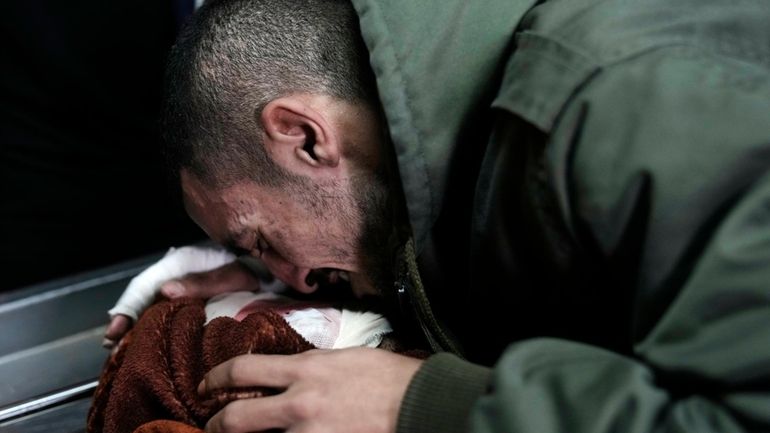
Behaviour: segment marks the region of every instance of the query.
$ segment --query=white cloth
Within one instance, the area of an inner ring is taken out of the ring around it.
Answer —
[[[120,313],[129,317],[135,321],[144,310],[151,305],[159,291],[162,284],[170,280],[181,277],[189,273],[209,271],[236,260],[236,256],[224,250],[211,248],[191,246],[176,248],[171,247],[163,258],[133,278],[115,306],[108,312],[111,318]]]
[[[286,296],[274,293],[233,292],[216,296],[208,301],[206,308],[207,323],[213,319],[222,316],[240,319],[251,311],[267,309],[280,313],[291,327],[311,344],[322,349],[337,349],[362,346],[376,347],[381,343],[383,336],[392,331],[390,323],[381,314],[332,308],[325,305],[309,305],[305,302],[294,300]]]
[[[286,285],[276,279],[269,283],[262,282],[259,293],[239,291],[215,296],[208,301],[206,307],[207,323],[214,317],[224,316],[239,319],[239,314],[243,315],[260,306],[281,312],[291,327],[316,347],[326,349],[362,346],[375,347],[379,345],[384,335],[392,331],[390,324],[383,316],[375,313],[335,309],[320,305],[312,306],[275,293],[285,289]],[[205,247],[187,246],[178,248],[170,248],[163,258],[133,278],[115,306],[109,312],[111,318],[120,313],[136,320],[143,311],[152,304],[163,283],[190,273],[208,271],[237,260],[234,255],[224,250]]]

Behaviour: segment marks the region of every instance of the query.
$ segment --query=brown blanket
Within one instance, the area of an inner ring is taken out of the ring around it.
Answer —
[[[92,433],[172,433],[198,433],[209,418],[231,400],[243,396],[256,397],[269,394],[271,390],[255,388],[236,390],[205,399],[197,395],[196,388],[206,372],[215,366],[235,356],[250,353],[279,354],[293,354],[312,349],[312,345],[295,332],[280,315],[270,311],[262,311],[250,315],[241,322],[228,318],[217,318],[204,327],[205,317],[204,302],[200,300],[183,299],[161,302],[148,309],[106,363],[88,417],[87,432]]]

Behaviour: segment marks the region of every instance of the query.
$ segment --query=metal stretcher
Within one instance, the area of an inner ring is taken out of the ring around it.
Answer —
[[[99,373],[108,354],[101,346],[105,326],[108,320],[106,311],[112,307],[132,277],[160,258],[163,254],[156,254],[91,272],[22,289],[0,295],[0,433],[27,433],[84,432],[87,412]]]

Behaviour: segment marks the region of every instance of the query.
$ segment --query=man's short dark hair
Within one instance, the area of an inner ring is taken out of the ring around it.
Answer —
[[[368,54],[361,38],[356,12],[348,0],[209,0],[194,15],[182,31],[170,54],[166,75],[166,94],[162,120],[166,156],[173,174],[185,168],[204,182],[216,186],[226,186],[245,178],[262,185],[282,186],[292,179],[291,175],[276,165],[265,152],[259,118],[262,108],[274,98],[298,92],[321,93],[355,102],[371,102],[374,98],[373,76],[368,63]]]

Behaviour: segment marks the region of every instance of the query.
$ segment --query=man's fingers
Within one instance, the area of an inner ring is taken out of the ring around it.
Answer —
[[[127,316],[119,314],[112,318],[106,330],[102,345],[106,348],[110,349],[129,331],[132,325],[132,319]]]
[[[206,433],[243,433],[269,430],[274,429],[286,429],[292,425],[292,412],[290,408],[290,401],[283,393],[275,396],[232,401],[209,420],[205,427]]]
[[[186,296],[206,299],[222,293],[237,291],[255,291],[259,289],[259,279],[247,268],[237,261],[228,264],[210,271],[189,274],[181,278],[168,281],[161,286],[161,293],[170,299]]]
[[[219,389],[257,386],[281,389],[288,387],[295,379],[296,364],[298,355],[242,355],[231,359],[215,367],[207,373],[197,389],[200,394],[206,394]]]
[[[303,369],[302,360],[307,358],[301,355],[242,355],[231,359],[215,367],[207,373],[197,389],[200,395],[223,389],[258,386],[285,390],[297,380],[297,372]],[[306,399],[288,396],[289,391],[274,396],[237,400],[231,402],[209,420],[206,426],[206,433],[240,433],[262,431],[273,429],[285,429],[292,426],[297,420],[306,419],[308,415],[301,405]]]

